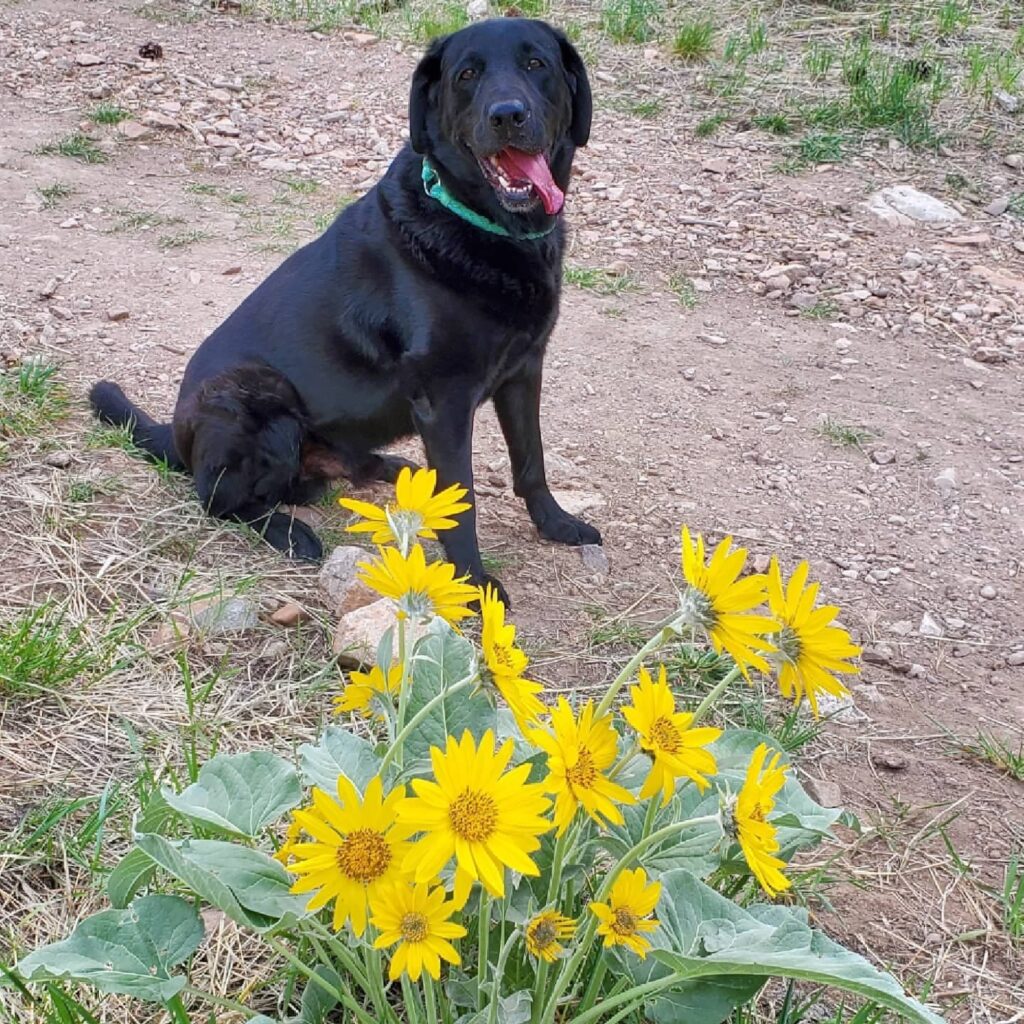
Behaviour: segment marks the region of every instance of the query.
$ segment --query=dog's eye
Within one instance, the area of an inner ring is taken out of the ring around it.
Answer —
[[[545,66],[542,60],[535,58],[531,58],[527,64],[527,70],[535,70],[543,68]]]
[[[468,81],[473,79],[476,77],[477,73],[475,69],[470,67],[466,67],[458,75],[458,79],[461,81]]]

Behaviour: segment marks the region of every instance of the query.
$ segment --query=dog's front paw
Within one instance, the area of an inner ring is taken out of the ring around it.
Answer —
[[[602,544],[601,534],[597,529],[586,522],[561,510],[559,514],[550,516],[536,525],[542,537],[555,542],[572,546],[595,545]]]

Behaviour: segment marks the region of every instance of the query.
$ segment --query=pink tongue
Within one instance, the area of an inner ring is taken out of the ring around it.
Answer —
[[[507,174],[520,180],[527,180],[531,182],[542,199],[545,211],[549,215],[557,214],[564,206],[564,194],[554,181],[547,163],[542,154],[532,154],[512,148],[506,148],[497,155]]]

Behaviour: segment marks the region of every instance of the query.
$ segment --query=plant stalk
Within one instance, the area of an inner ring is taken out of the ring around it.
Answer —
[[[621,670],[596,708],[593,720],[598,720],[608,711],[623,685],[632,678],[646,657],[663,646],[673,636],[678,634],[671,627],[679,620],[679,612],[677,611],[658,625],[654,634]]]

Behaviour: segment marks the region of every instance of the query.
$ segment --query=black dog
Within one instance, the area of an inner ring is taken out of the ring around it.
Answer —
[[[472,433],[475,410],[492,398],[510,453],[514,486],[543,537],[567,544],[601,543],[598,531],[559,508],[546,483],[539,420],[542,360],[558,311],[564,238],[561,212],[575,150],[588,141],[593,110],[584,63],[566,37],[541,21],[495,18],[434,41],[415,71],[410,96],[410,140],[379,184],[341,214],[322,236],[287,258],[200,346],[186,368],[172,424],[158,424],[129,401],[116,383],[100,382],[91,389],[90,402],[102,420],[129,426],[142,449],[192,473],[199,498],[213,516],[250,523],[275,547],[298,558],[319,559],[321,543],[307,526],[274,509],[280,504],[309,502],[331,477],[394,480],[404,461],[374,451],[416,431],[442,486],[458,482],[472,490]],[[447,558],[477,583],[485,580],[472,508],[443,537]]]

